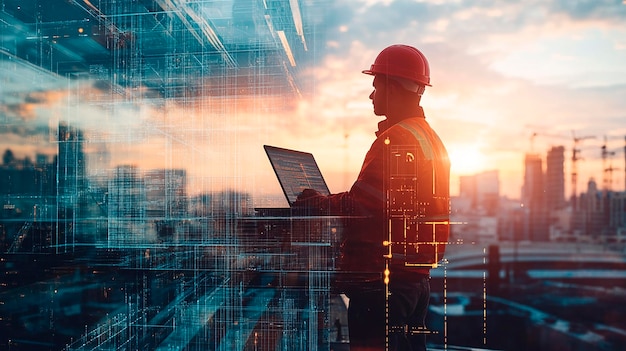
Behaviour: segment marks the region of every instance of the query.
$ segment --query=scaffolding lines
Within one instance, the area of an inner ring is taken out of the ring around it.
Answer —
[[[51,279],[49,325],[81,332],[64,346],[66,350],[184,349],[189,350],[296,350],[329,349],[330,283],[340,230],[337,219],[279,217],[271,220],[256,217],[249,193],[228,190],[228,185],[246,182],[241,160],[229,160],[232,154],[239,156],[237,139],[231,139],[232,119],[251,118],[288,108],[309,88],[299,73],[311,59],[313,35],[306,8],[314,4],[292,1],[189,1],[174,0],[3,2],[3,29],[16,34],[15,43],[1,49],[24,66],[40,67],[65,84],[57,112],[48,127],[59,158],[45,167],[56,172],[55,200],[56,228],[47,245],[77,255],[79,246],[90,252],[74,261],[82,266],[72,278],[75,288],[66,289]],[[20,227],[10,250],[18,253],[35,223],[29,219]],[[204,163],[223,172],[217,175],[197,176],[189,168]],[[133,159],[142,148],[144,160]]]

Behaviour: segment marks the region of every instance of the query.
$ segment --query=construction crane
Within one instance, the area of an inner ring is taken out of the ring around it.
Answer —
[[[564,139],[568,138],[567,136],[556,134],[546,133],[533,131],[531,134],[530,139],[530,152],[534,154],[534,146],[535,138],[538,136],[542,136],[551,138]]]
[[[596,136],[587,136],[577,137],[574,130],[572,130],[573,147],[572,150],[572,162],[571,181],[572,193],[571,197],[572,201],[572,207],[576,209],[577,187],[578,175],[577,162],[582,159],[579,155],[581,151],[578,147],[581,141],[588,139],[594,139]]]
[[[626,192],[626,136],[624,136],[624,142],[623,147],[617,147],[609,148],[610,144],[610,140],[622,139],[622,137],[614,136],[604,136],[604,143],[601,148],[603,176],[603,190],[608,191],[612,190],[613,184],[613,172],[622,169],[613,167],[611,157],[617,155],[621,149],[624,155],[624,166],[623,170],[624,180],[624,189]]]
[[[616,152],[608,150],[607,145],[607,138],[608,137],[604,136],[604,142],[601,148],[602,163],[603,175],[603,191],[611,191],[613,180],[612,176],[614,171],[618,170],[618,168],[613,168],[611,160],[609,157],[616,155]],[[608,167],[607,164],[607,158],[608,160]]]

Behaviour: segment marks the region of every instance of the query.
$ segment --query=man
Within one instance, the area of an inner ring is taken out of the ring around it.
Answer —
[[[375,115],[387,117],[378,126],[377,137],[367,154],[357,180],[348,192],[325,196],[308,189],[303,192],[296,204],[314,208],[322,213],[347,215],[338,283],[349,298],[348,323],[351,350],[425,350],[425,320],[430,293],[429,272],[442,259],[449,232],[449,160],[444,145],[426,121],[420,102],[426,86],[430,86],[430,74],[428,62],[423,54],[415,48],[407,45],[392,45],[381,51],[371,68],[362,72],[373,76],[373,91],[369,97],[372,101]]]

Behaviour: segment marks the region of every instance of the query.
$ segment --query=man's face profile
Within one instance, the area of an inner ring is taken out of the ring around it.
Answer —
[[[370,100],[371,98],[373,104],[374,114],[378,116],[382,116],[387,114],[388,94],[388,88],[387,81],[384,76],[376,75],[373,80],[373,85],[374,89],[370,95]]]

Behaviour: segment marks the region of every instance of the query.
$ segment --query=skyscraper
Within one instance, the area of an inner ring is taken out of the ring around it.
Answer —
[[[543,163],[541,157],[536,154],[526,154],[524,163],[525,167],[524,172],[524,182],[522,190],[522,203],[525,209],[523,239],[534,241],[546,241],[549,239],[548,218],[548,214],[546,209],[545,186],[543,170]]]
[[[563,208],[566,206],[565,197],[565,179],[564,170],[565,150],[564,146],[554,146],[547,153],[546,166],[545,189],[546,207],[548,211],[558,210]]]
[[[83,136],[80,130],[65,123],[60,123],[58,127],[58,165],[57,163],[58,191],[59,199],[63,204],[70,205],[76,202],[75,198],[81,190],[85,189],[86,182],[85,173],[85,155],[83,149]]]
[[[87,186],[86,175],[85,154],[83,150],[83,136],[81,130],[62,122],[58,126],[58,136],[57,183],[57,197],[58,229],[56,234],[57,252],[72,252],[76,243],[77,237],[86,234],[82,220],[86,217],[86,206],[85,202]]]

